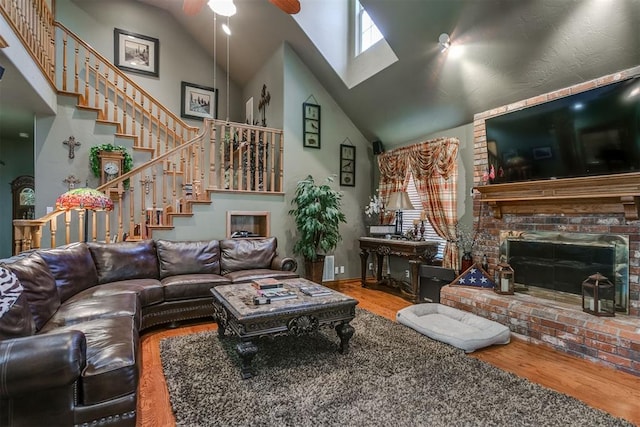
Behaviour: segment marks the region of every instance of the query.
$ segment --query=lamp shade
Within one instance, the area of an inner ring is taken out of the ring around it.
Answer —
[[[91,188],[76,188],[68,191],[57,198],[56,203],[56,208],[67,210],[77,209],[100,210],[104,210],[108,211],[113,210],[113,201],[103,193]]]
[[[407,192],[402,191],[398,192],[394,192],[390,194],[389,200],[386,207],[387,210],[413,210],[415,209],[410,200]]]

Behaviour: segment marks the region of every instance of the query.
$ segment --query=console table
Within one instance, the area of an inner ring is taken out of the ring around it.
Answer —
[[[376,279],[378,283],[397,288],[414,302],[419,302],[419,272],[421,264],[429,262],[434,258],[437,252],[439,242],[432,240],[415,241],[396,239],[377,238],[369,237],[359,237],[361,264],[361,285],[366,288],[366,278],[367,264],[369,253],[376,254],[377,260]],[[409,259],[410,269],[410,282],[407,287],[396,281],[385,281],[382,277],[382,263],[383,257],[388,255],[397,256]]]

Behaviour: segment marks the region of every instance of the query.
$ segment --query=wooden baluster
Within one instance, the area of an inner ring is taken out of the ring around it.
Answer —
[[[25,227],[23,226],[14,226],[14,231],[15,229],[14,236],[15,234],[14,241],[14,248],[13,255],[16,255],[22,252],[24,246],[25,236]]]
[[[269,165],[270,175],[270,180],[269,191],[275,191],[275,157],[276,135],[274,132],[271,132],[270,151]]]
[[[174,161],[173,165],[172,182],[172,200],[174,203],[177,198],[177,171],[176,164]],[[164,206],[168,205],[167,204],[165,200]],[[184,185],[184,180],[183,183]]]
[[[71,211],[67,210],[66,212],[65,210],[65,244],[69,244],[70,242],[70,237],[71,217]]]
[[[98,61],[98,57],[97,59],[96,57],[94,66],[95,70],[95,85],[94,104],[94,108],[97,110],[99,107],[99,94],[100,80],[100,76],[99,71],[100,65]]]
[[[89,103],[89,82],[90,74],[89,55],[89,51],[85,51],[85,83],[84,98],[83,105],[88,107]]]
[[[279,144],[280,152],[279,173],[279,178],[278,191],[282,193],[283,187],[283,181],[284,149],[284,134],[280,132],[280,146]]]
[[[63,60],[62,83],[62,89],[65,93],[67,90],[67,70],[68,68],[67,57],[68,37],[66,32],[64,33],[63,34],[63,57],[62,55]]]
[[[133,186],[134,179],[131,177],[130,182],[129,193],[130,191],[129,204],[130,217],[129,224],[129,235],[134,236],[135,224],[135,204],[134,184]],[[141,188],[141,193],[145,193],[144,192]]]
[[[141,239],[146,239],[146,219],[145,215],[146,211],[146,199],[147,193],[146,186],[149,185],[153,185],[153,180],[148,184],[146,182],[149,178],[145,175],[145,184],[141,185],[141,192],[140,190],[141,198],[141,211],[140,216],[141,214],[140,225],[140,235]]]
[[[118,75],[114,74],[113,90],[114,94],[113,107],[113,118],[112,118],[114,122],[118,122],[118,109],[117,111],[118,103]]]
[[[123,192],[124,190],[122,181],[118,183],[118,204],[117,202],[118,210],[118,236],[123,236],[124,231],[123,226]]]
[[[106,243],[111,243],[110,226],[110,212],[108,211],[104,211],[105,221],[105,239]]]
[[[86,237],[84,232],[85,210],[83,209],[79,209],[77,210],[78,216],[78,231],[79,241],[81,242],[85,241]]]
[[[79,61],[79,47],[76,41],[76,45],[74,49],[74,93],[79,93],[79,71],[78,67]]]
[[[109,90],[109,69],[108,67],[105,69],[104,84],[105,89],[104,98],[103,119],[108,121],[108,112]]]
[[[91,220],[92,218],[91,233],[92,231],[91,241],[96,242],[97,240],[97,212],[93,210],[91,210]]]
[[[49,222],[50,232],[50,247],[53,248],[57,246],[56,242],[57,226],[57,216],[52,218]]]
[[[127,81],[123,79],[123,87],[122,96],[123,100],[122,117],[122,132],[123,134],[127,134],[127,130],[128,128],[127,124],[128,120],[128,104],[127,85]]]
[[[142,133],[136,134],[136,117],[137,115],[136,96],[137,91],[134,87],[132,90],[132,134],[139,136],[138,138],[134,138],[134,147],[138,147],[140,142],[139,140]]]

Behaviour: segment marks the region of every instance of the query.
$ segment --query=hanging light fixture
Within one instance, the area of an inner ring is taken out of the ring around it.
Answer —
[[[208,5],[211,10],[215,13],[222,16],[228,16],[226,17],[233,16],[236,12],[236,7],[232,0],[209,0]]]
[[[446,33],[442,33],[439,37],[439,43],[441,52],[445,52],[451,45],[450,36]]]

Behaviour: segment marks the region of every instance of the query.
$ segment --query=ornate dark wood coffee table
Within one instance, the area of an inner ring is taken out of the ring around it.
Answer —
[[[241,375],[244,380],[256,374],[251,365],[252,358],[257,354],[258,348],[251,340],[264,336],[291,335],[298,336],[314,332],[320,328],[334,327],[340,340],[340,352],[344,354],[348,352],[348,343],[355,330],[349,323],[355,316],[355,307],[358,301],[341,293],[332,290],[330,295],[322,296],[307,296],[299,290],[301,286],[318,285],[305,279],[297,278],[283,280],[284,287],[294,291],[298,294],[297,298],[278,301],[262,305],[254,305],[253,299],[257,294],[256,289],[249,283],[217,286],[211,289],[213,295],[214,317],[218,325],[218,334],[221,339],[227,332],[240,338],[240,342],[236,345],[236,350],[242,361]]]

